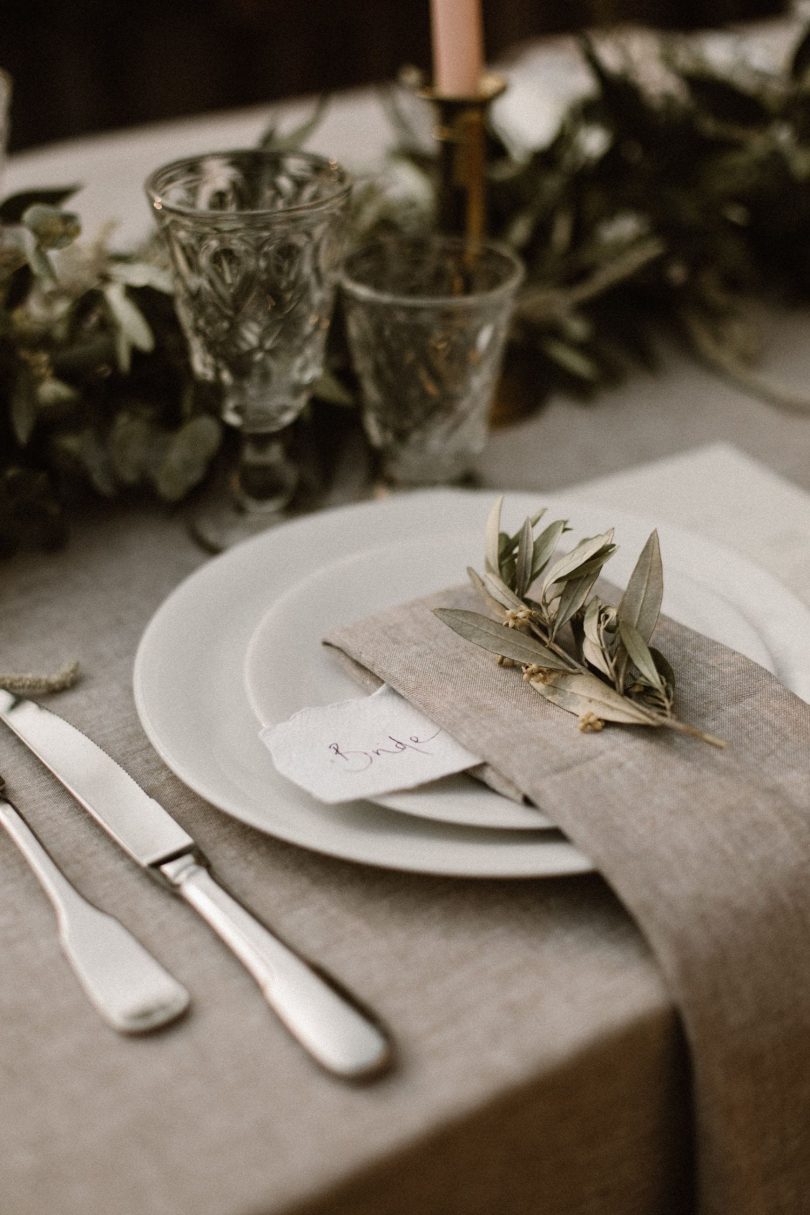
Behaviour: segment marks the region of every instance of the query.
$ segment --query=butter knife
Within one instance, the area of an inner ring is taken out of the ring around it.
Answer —
[[[6,797],[4,780],[0,776],[0,823],[28,862],[56,912],[61,947],[88,998],[102,1018],[118,1032],[128,1034],[144,1033],[165,1025],[179,1017],[188,1008],[189,994],[157,961],[120,922],[91,903],[68,881],[19,809]]]
[[[266,1000],[290,1032],[322,1067],[346,1079],[361,1079],[383,1070],[391,1059],[391,1047],[384,1029],[326,974],[307,961],[260,922],[213,878],[207,861],[191,837],[157,801],[148,796],[110,756],[74,726],[42,706],[0,688],[0,717],[129,856],[191,905],[237,956],[258,984]]]

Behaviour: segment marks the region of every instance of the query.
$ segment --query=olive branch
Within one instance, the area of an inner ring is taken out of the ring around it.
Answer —
[[[529,517],[513,535],[501,530],[502,496],[495,502],[486,525],[484,573],[468,569],[470,581],[499,619],[465,609],[435,608],[436,616],[465,639],[497,655],[500,665],[521,667],[524,681],[551,703],[577,716],[582,732],[600,731],[606,722],[674,729],[722,748],[725,742],[677,718],[674,709],[675,676],[669,662],[650,642],[660,615],[664,581],[659,541],[656,530],[648,537],[617,607],[605,602],[593,589],[608,559],[616,550],[612,530],[579,541],[568,553],[557,555],[558,541],[570,529],[565,519],[548,522],[538,531],[545,509]]]

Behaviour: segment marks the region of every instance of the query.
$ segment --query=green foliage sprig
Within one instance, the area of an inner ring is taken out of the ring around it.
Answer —
[[[742,60],[724,68],[712,63],[700,38],[654,34],[640,30],[579,39],[592,90],[569,107],[550,143],[519,156],[492,127],[488,160],[489,232],[518,249],[526,262],[527,278],[517,309],[512,343],[530,352],[537,397],[560,388],[587,397],[618,381],[633,367],[658,367],[658,337],[663,330],[682,336],[700,357],[756,394],[786,408],[810,411],[810,397],[776,385],[755,371],[763,342],[751,303],[768,297],[798,303],[810,297],[810,27],[800,35],[783,65],[766,74]],[[432,162],[406,107],[392,104],[402,156],[427,173]]]
[[[461,637],[498,656],[500,664],[521,667],[524,680],[549,702],[577,716],[581,731],[600,731],[606,722],[674,729],[720,747],[724,742],[676,718],[674,708],[675,676],[665,656],[650,643],[659,617],[663,593],[663,570],[657,533],[653,532],[644,546],[618,605],[609,605],[592,589],[615,550],[612,530],[582,540],[562,556],[557,554],[558,541],[569,528],[566,520],[553,521],[534,534],[546,511],[540,510],[512,535],[501,530],[502,498],[496,500],[486,528],[484,573],[468,570],[472,583],[499,619],[463,609],[439,608],[434,613]]]
[[[169,502],[178,500],[201,479],[220,440],[220,423],[200,409],[188,369],[185,347],[175,318],[169,276],[154,249],[130,257],[109,251],[104,236],[92,244],[78,244],[79,218],[61,207],[73,190],[17,195],[0,204],[0,553],[23,543],[57,544],[65,537],[65,506],[78,493],[88,490],[106,499],[143,489]]]
[[[683,334],[702,358],[764,398],[799,411],[810,407],[804,396],[764,380],[755,370],[761,339],[749,305],[767,296],[798,302],[810,297],[810,27],[798,40],[782,69],[765,74],[742,62],[727,70],[711,65],[696,43],[635,33],[630,38],[582,39],[582,52],[593,81],[593,93],[569,107],[552,141],[527,155],[514,153],[494,129],[490,133],[490,232],[516,247],[528,265],[525,289],[518,303],[512,348],[527,353],[537,402],[556,388],[592,396],[637,365],[657,366],[657,336],[663,327]],[[20,544],[55,544],[64,538],[70,503],[87,492],[102,498],[147,495],[175,503],[206,477],[223,438],[214,400],[194,388],[161,252],[156,244],[130,255],[113,253],[105,236],[88,245],[78,242],[78,219],[65,208],[74,190],[62,189],[15,196],[0,204],[0,554]],[[391,163],[408,168],[394,191],[385,175],[357,186],[353,219],[355,240],[390,229],[416,230],[430,223],[429,186],[432,159],[391,94],[387,102],[398,140]],[[334,405],[353,405],[355,393],[339,319],[330,336],[330,362],[316,395]],[[296,131],[268,130],[264,144],[300,146],[320,118],[322,106]],[[631,48],[641,38],[643,53],[617,58],[616,48]]]

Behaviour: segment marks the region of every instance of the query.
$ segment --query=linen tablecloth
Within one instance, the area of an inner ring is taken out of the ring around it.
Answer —
[[[190,990],[195,1004],[188,1019],[151,1038],[125,1041],[101,1024],[83,997],[58,948],[50,908],[11,843],[1,838],[0,933],[0,1208],[4,1215],[82,1215],[104,1211],[125,1215],[479,1215],[605,1215],[687,1215],[692,1206],[689,1080],[680,1028],[660,975],[636,928],[599,877],[512,882],[455,880],[385,872],[296,849],[227,818],[176,780],[148,744],[135,713],[131,689],[132,662],[141,632],[166,595],[204,560],[176,514],[106,507],[76,525],[69,548],[54,554],[26,553],[0,564],[0,668],[48,670],[75,656],[86,671],[81,683],[52,704],[105,747],[196,836],[225,882],[296,945],[331,968],[391,1024],[400,1049],[397,1070],[368,1089],[349,1089],[319,1073],[268,1012],[250,978],[197,917],[130,864],[14,739],[0,733],[0,772],[55,856],[86,894],[123,919]],[[555,398],[541,413],[495,433],[480,464],[482,483],[495,489],[556,490],[586,480],[589,500],[688,526],[739,548],[810,599],[810,421],[806,416],[782,414],[720,381],[672,349],[656,377],[639,375],[587,406]],[[214,123],[182,123],[30,153],[9,165],[4,189],[86,179],[93,227],[106,218],[111,197],[128,209],[144,175],[156,162],[204,146],[254,142],[267,116],[256,111]],[[769,363],[781,379],[807,384],[809,320],[780,317],[769,336]],[[318,137],[339,157],[351,132],[379,130],[365,97],[350,99]]]
[[[168,771],[146,741],[133,709],[130,680],[134,649],[148,619],[167,593],[202,560],[176,517],[109,510],[79,526],[69,548],[56,554],[20,555],[2,566],[2,665],[54,667],[73,654],[85,665],[85,680],[53,705],[110,750],[199,839],[225,881],[298,946],[333,969],[390,1023],[398,1040],[400,1063],[390,1077],[366,1089],[349,1089],[320,1074],[269,1014],[250,979],[197,918],[132,866],[13,739],[0,734],[0,770],[57,857],[86,893],[126,921],[193,993],[192,1015],[164,1033],[138,1041],[120,1039],[98,1021],[60,957],[49,909],[21,860],[4,844],[0,923],[3,957],[0,1114],[4,1211],[17,1215],[115,1210],[117,1215],[164,1215],[192,1209],[199,1215],[265,1215],[412,1212],[689,1212],[691,1145],[686,1058],[679,1026],[658,971],[636,929],[598,877],[520,882],[468,881],[387,873],[298,850],[238,824],[202,802]],[[722,447],[602,482],[600,494],[649,513],[662,475],[673,498],[659,513],[712,512],[690,492],[690,477],[710,468],[720,499],[713,524],[720,529],[722,499],[742,508],[724,534],[778,552],[783,527],[808,528],[810,500],[795,487]],[[810,598],[805,549],[793,543],[796,564],[778,559],[788,581]]]

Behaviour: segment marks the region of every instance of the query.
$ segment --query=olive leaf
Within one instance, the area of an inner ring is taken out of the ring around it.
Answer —
[[[468,567],[468,574],[475,588],[494,601],[497,605],[507,610],[519,610],[524,606],[522,601],[508,586],[501,578],[486,571],[481,577],[470,567]]]
[[[494,574],[500,574],[500,523],[503,500],[503,496],[499,496],[495,501],[488,516],[485,531],[485,568]]]
[[[296,126],[285,132],[281,132],[275,125],[270,125],[264,132],[260,138],[260,146],[268,150],[277,151],[293,150],[301,147],[306,140],[320,124],[332,100],[331,95],[323,93],[316,101],[311,114]]]
[[[527,518],[524,523],[519,535],[517,550],[515,573],[515,595],[521,597],[525,595],[532,583],[533,540],[531,519]]]
[[[612,543],[613,533],[612,529],[606,533],[582,540],[566,555],[549,567],[546,571],[544,581],[545,587],[549,587],[574,575],[580,576],[582,570],[592,558],[598,558],[605,554],[600,565],[616,550]]]
[[[466,640],[523,668],[524,679],[548,701],[579,717],[581,730],[600,730],[605,722],[671,728],[721,747],[725,743],[678,719],[673,713],[674,675],[666,658],[649,644],[660,610],[663,587],[663,572],[657,532],[651,533],[635,565],[618,608],[602,601],[592,590],[604,564],[616,549],[612,530],[582,540],[546,569],[541,603],[527,595],[537,554],[545,567],[565,524],[559,521],[548,526],[535,540],[532,532],[544,512],[529,517],[513,537],[502,532],[500,524],[503,502],[499,497],[488,515],[485,537],[486,568],[482,576],[468,567],[470,581],[487,603],[503,613],[503,621],[462,609],[436,608],[435,616]],[[570,635],[567,649],[563,634]]]
[[[499,656],[524,665],[540,665],[551,670],[570,671],[571,665],[533,637],[517,630],[509,629],[485,616],[465,609],[436,608],[434,614],[462,637]]]
[[[562,535],[568,528],[567,520],[559,520],[550,524],[539,534],[534,543],[532,570],[532,582],[537,579],[551,557]]]
[[[632,572],[617,609],[619,621],[630,625],[639,632],[644,640],[649,642],[659,617],[663,594],[663,568],[657,531],[653,531],[647,541]]]
[[[604,616],[603,605],[595,595],[588,603],[583,616],[583,637],[581,645],[581,652],[584,661],[597,669],[611,680],[613,679],[613,669],[609,647],[605,644]]]
[[[658,724],[654,718],[642,708],[613,690],[595,675],[591,673],[573,673],[567,672],[528,679],[529,683],[544,697],[559,707],[580,717],[590,713],[598,720],[629,724],[654,725]]]
[[[559,599],[559,603],[554,616],[551,636],[554,638],[584,604],[598,575],[594,572],[568,580]]]
[[[619,632],[629,657],[639,673],[650,685],[664,692],[664,687],[661,677],[649,648],[642,634],[631,624],[619,616],[618,621]]]

